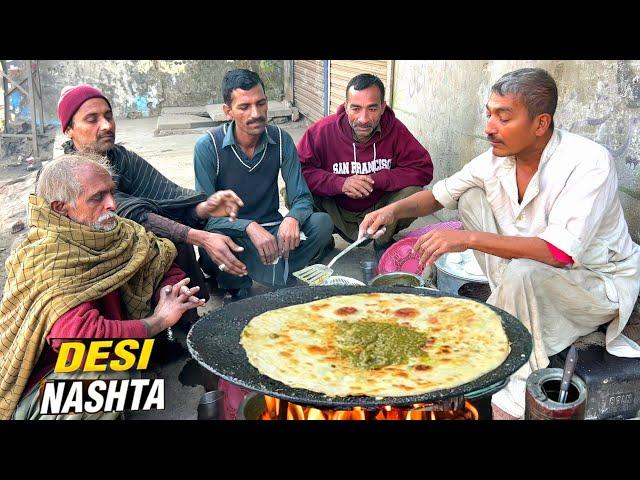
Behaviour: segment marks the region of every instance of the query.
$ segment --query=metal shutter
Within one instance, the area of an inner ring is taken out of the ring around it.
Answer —
[[[389,62],[385,60],[330,60],[330,113],[335,113],[339,105],[345,102],[346,94],[346,87],[349,81],[352,78],[361,73],[369,73],[378,76],[382,81],[385,87],[385,94],[388,102],[391,88],[388,79],[388,68]]]
[[[324,81],[323,76],[324,66],[322,60],[294,60],[294,102],[296,106],[303,115],[314,122],[319,120],[324,116],[323,109],[324,103],[323,99]]]

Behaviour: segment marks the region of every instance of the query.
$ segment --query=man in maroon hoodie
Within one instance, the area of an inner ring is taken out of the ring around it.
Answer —
[[[385,90],[383,83],[378,77],[370,74],[360,74],[350,80],[346,89],[346,103],[340,106],[335,114],[326,117],[309,127],[302,137],[297,147],[304,177],[313,195],[316,208],[329,214],[334,222],[337,231],[345,240],[353,242],[358,238],[358,228],[367,213],[409,196],[419,191],[431,181],[433,176],[433,165],[428,152],[395,116],[384,100]],[[378,252],[390,244],[395,233],[410,225],[415,218],[407,218],[386,226],[386,233],[375,241],[374,246]]]

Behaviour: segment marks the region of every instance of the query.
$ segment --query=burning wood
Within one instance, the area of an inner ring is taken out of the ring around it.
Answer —
[[[355,407],[351,410],[328,410],[306,407],[288,402],[286,420],[406,420],[477,420],[479,417],[477,409],[469,402],[465,401],[463,410],[447,410],[437,411],[430,409],[431,405],[427,404],[415,404],[411,407],[405,408],[394,407],[387,405],[373,411],[366,411],[361,407]],[[259,420],[278,420],[280,412],[280,399],[264,396],[266,408]]]

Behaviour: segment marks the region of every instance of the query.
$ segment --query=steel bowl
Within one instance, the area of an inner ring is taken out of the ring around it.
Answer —
[[[425,285],[424,279],[420,276],[406,272],[391,272],[376,276],[369,282],[369,286],[399,286],[420,287],[424,287]]]

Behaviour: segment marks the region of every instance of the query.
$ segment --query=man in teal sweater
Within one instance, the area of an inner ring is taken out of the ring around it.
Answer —
[[[275,126],[267,125],[268,103],[263,83],[257,74],[248,70],[236,69],[225,73],[222,89],[224,101],[223,110],[231,121],[209,131],[196,142],[194,153],[195,189],[208,195],[220,190],[233,190],[245,204],[239,211],[235,222],[229,222],[227,218],[210,218],[205,228],[227,235],[245,249],[236,255],[247,266],[248,276],[235,277],[225,273],[226,265],[212,262],[205,251],[200,250],[201,262],[204,272],[218,275],[218,284],[236,296],[245,296],[254,279],[262,283],[279,287],[294,284],[291,273],[304,267],[330,243],[333,227],[330,217],[325,213],[314,213],[312,197],[302,173],[294,142],[288,133]],[[283,217],[279,210],[278,177],[280,172],[285,183],[290,211]]]

